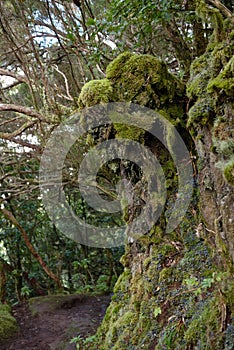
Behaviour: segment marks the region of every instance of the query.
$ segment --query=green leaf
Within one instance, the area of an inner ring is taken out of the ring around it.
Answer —
[[[76,40],[75,39],[75,37],[73,33],[72,32],[68,32],[70,33],[67,33],[67,38],[72,41]]]
[[[211,287],[214,282],[214,279],[212,278],[208,278],[204,279],[201,283],[202,288],[205,288],[206,289]]]
[[[154,317],[156,317],[162,313],[162,311],[160,307],[156,307],[158,308],[155,308],[154,313]]]
[[[91,18],[90,18],[86,21],[86,25],[89,26],[95,25],[96,23],[95,19]]]
[[[187,277],[184,281],[184,283],[190,288],[194,287],[198,285],[198,281],[197,278],[192,276],[192,277],[188,278]]]

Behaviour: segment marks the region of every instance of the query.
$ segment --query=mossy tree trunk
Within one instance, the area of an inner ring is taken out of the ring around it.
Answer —
[[[234,94],[233,73],[234,34],[230,21],[224,41],[216,42],[218,36],[214,36],[205,53],[192,63],[191,70],[191,77],[187,87],[187,92],[190,102],[187,118],[187,128],[190,132],[197,152],[196,159],[197,186],[189,209],[179,227],[170,234],[165,232],[166,217],[162,216],[159,223],[149,233],[126,245],[125,254],[121,260],[124,270],[114,289],[114,296],[96,336],[89,345],[82,344],[84,349],[117,350],[128,350],[145,348],[151,350],[174,349],[231,349],[234,342],[234,298],[233,294],[234,286],[233,278],[234,248],[233,224],[234,220],[233,195],[234,176],[233,145]],[[177,81],[165,71],[164,66],[152,58],[128,54],[124,54],[111,63],[107,70],[107,77],[102,88],[102,82],[96,83],[92,90],[92,83],[85,87],[80,97],[80,106],[91,105],[93,101],[120,100],[125,96],[129,102],[134,97],[134,102],[162,111],[171,120],[177,120],[177,125],[185,137],[188,146],[191,140],[185,130],[184,116],[185,108],[183,101],[186,97],[182,89],[169,99],[165,98],[166,89],[153,84],[142,84],[142,71],[145,77],[160,74],[165,86],[180,85]],[[164,172],[169,176],[168,189],[169,197],[173,199],[173,190],[176,185],[174,169],[168,153],[160,147],[156,140],[147,139],[148,135],[144,135],[145,143],[164,164]],[[97,97],[97,86],[108,94],[103,97],[100,93]],[[173,99],[178,109],[168,108]],[[142,91],[142,86],[146,86],[148,94]],[[127,133],[118,126],[117,132]],[[174,109],[174,115],[167,114]]]

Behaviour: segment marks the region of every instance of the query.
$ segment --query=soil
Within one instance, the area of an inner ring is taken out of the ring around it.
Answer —
[[[0,344],[0,350],[71,350],[76,349],[75,344],[70,344],[71,339],[78,336],[86,337],[95,333],[103,318],[106,309],[110,302],[110,296],[87,296],[73,295],[71,296],[58,296],[34,298],[28,303],[21,303],[13,308],[13,314],[19,325],[19,332],[7,342]]]

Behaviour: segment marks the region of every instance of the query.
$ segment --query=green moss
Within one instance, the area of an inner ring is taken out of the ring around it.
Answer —
[[[136,324],[138,319],[138,315],[136,312],[132,311],[126,311],[121,314],[119,312],[118,316],[111,320],[112,322],[111,326],[108,329],[105,335],[105,340],[103,344],[102,342],[102,346],[101,349],[108,349],[113,345],[111,344],[115,344],[113,348],[114,349],[124,349],[123,345],[127,343],[129,334],[134,328]],[[126,332],[126,324],[128,327],[128,331],[126,335]]]
[[[185,339],[187,342],[187,344],[194,344],[199,343],[201,348],[204,349],[211,350],[216,348],[218,342],[217,339],[217,334],[219,333],[221,318],[221,314],[217,299],[213,297],[213,299],[209,301],[202,311],[200,309],[194,316],[187,329],[185,333]]]
[[[224,116],[218,117],[217,117],[214,125],[213,134],[213,142],[216,147],[217,147],[219,142],[230,140],[233,140],[232,135],[232,130],[227,122],[227,119],[225,115]],[[233,155],[233,152],[232,153]]]
[[[162,269],[160,273],[159,274],[159,282],[163,282],[164,280],[164,282],[169,279],[173,276],[174,269],[170,267]]]
[[[234,70],[234,59],[233,55],[234,45],[234,40],[229,38],[227,34],[228,39],[222,41],[211,43],[204,54],[193,62],[191,66],[191,76],[187,86],[187,94],[191,101],[191,107],[189,111],[187,125],[194,136],[199,132],[200,126],[209,124],[211,126],[214,121],[224,114],[229,114],[230,107],[225,107],[224,103],[228,98],[230,102],[234,94],[234,80],[233,76]]]
[[[194,77],[202,71],[207,68],[207,59],[209,56],[206,51],[206,53],[205,53],[193,61],[190,67],[191,78],[192,77]],[[190,85],[192,81],[191,79],[189,85]]]
[[[124,271],[121,275],[117,281],[114,288],[114,293],[122,292],[125,293],[128,291],[130,284],[131,276],[132,278],[131,271],[127,268],[126,267]]]
[[[162,110],[158,112],[163,115],[164,117],[170,121],[172,125],[176,127],[180,124],[181,124],[184,118],[184,106],[180,104],[168,104],[168,106],[164,106],[164,113]]]
[[[188,119],[187,126],[191,127],[197,124],[205,125],[209,123],[214,119],[214,104],[212,99],[208,97],[204,98],[199,98],[195,104],[190,108],[188,115]]]
[[[234,161],[230,162],[232,163],[226,165],[223,171],[224,175],[224,176],[226,180],[230,185],[234,186]]]
[[[177,185],[176,170],[169,155],[154,143],[155,151],[159,158],[166,176],[169,196],[165,211],[157,225],[151,229],[150,233],[126,245],[125,254],[120,260],[125,269],[115,285],[113,297],[103,322],[98,331],[94,345],[85,349],[115,350],[152,349],[185,349],[189,348],[210,349],[221,349],[222,337],[219,332],[222,319],[222,303],[226,303],[228,310],[233,308],[230,283],[224,288],[212,281],[210,287],[204,287],[205,283],[218,270],[213,261],[214,250],[207,247],[207,232],[197,237],[196,229],[201,219],[196,213],[197,208],[195,202],[191,206],[193,213],[189,212],[176,230],[167,235],[164,230],[170,206],[171,193]],[[148,55],[136,55],[123,53],[107,67],[107,76],[112,88],[112,101],[125,101],[134,102],[157,110],[174,125],[183,125],[184,117],[184,86],[168,72],[165,64],[156,58]],[[195,133],[205,125],[210,127],[214,121],[219,134],[228,132],[226,110],[217,110],[218,87],[209,85],[225,68],[230,59],[230,54],[226,47],[226,43],[218,43],[214,40],[207,52],[193,63],[187,91],[190,101],[190,108],[188,124],[191,129],[195,128]],[[121,126],[121,120],[114,125],[116,137],[133,139],[145,143],[150,142],[140,130]],[[206,151],[204,144],[207,135],[199,133],[201,140],[197,143],[201,157],[201,167],[203,170],[203,156]],[[170,153],[173,152],[174,136],[169,128],[164,132]],[[217,155],[221,155],[225,161],[224,148],[217,134],[212,137],[217,140]],[[222,124],[218,126],[216,118],[222,118]],[[216,244],[218,253],[222,250],[220,245]],[[226,296],[226,300],[221,300],[221,294]],[[221,79],[231,78],[227,75]],[[224,90],[222,97],[228,93]],[[222,294],[216,291],[222,289]],[[222,141],[226,141],[226,135]]]
[[[178,79],[168,72],[166,64],[155,57],[148,55],[140,55],[125,53],[116,58],[107,68],[106,74],[107,78],[111,80],[114,90],[116,100],[123,101],[131,101],[138,104],[153,108],[159,108],[163,105],[175,103],[177,98],[182,96],[184,92],[184,86]]]
[[[209,21],[214,30],[213,36],[215,41],[217,42],[221,41],[224,37],[225,36],[224,29],[224,21],[222,15],[218,9],[214,7],[209,6],[204,0],[197,0],[196,3],[196,12],[199,17],[205,22]]]
[[[192,76],[191,80],[188,82],[187,87],[187,94],[189,98],[204,97],[204,95],[206,92],[207,84],[209,80],[209,74],[205,68],[203,69],[205,70],[197,71],[195,76]]]
[[[144,143],[144,139],[145,131],[137,127],[132,125],[128,126],[125,124],[120,124],[116,123],[114,124],[114,128],[116,131],[116,138],[120,138],[134,140],[139,142],[142,144]]]
[[[98,331],[95,345],[88,349],[97,350],[118,349],[131,350],[136,348],[175,349],[185,349],[190,347],[201,346],[199,335],[195,328],[199,326],[199,332],[201,332],[202,348],[206,349],[205,345],[210,341],[214,348],[218,349],[222,339],[217,336],[217,324],[220,328],[221,314],[220,301],[213,295],[206,293],[206,289],[202,290],[202,298],[198,291],[204,278],[208,278],[216,271],[211,262],[210,252],[205,245],[196,238],[192,239],[191,231],[187,236],[189,248],[179,251],[175,246],[175,241],[170,242],[168,237],[157,244],[150,243],[149,255],[141,253],[133,257],[135,262],[131,261],[131,257],[127,255],[132,269],[125,269],[124,274],[119,280],[103,323]],[[234,300],[231,293],[230,279],[226,278],[226,282],[222,282],[218,288],[222,288],[222,294],[226,296],[226,304],[231,306]],[[193,286],[182,284],[182,280],[188,279],[192,281],[192,276],[196,282]],[[140,270],[135,266],[143,266]],[[208,301],[212,298],[213,305]],[[210,329],[211,334],[205,332]],[[212,320],[214,316],[219,318]]]
[[[11,310],[9,306],[0,304],[0,341],[8,339],[16,333],[18,329],[18,327],[17,323],[15,319],[11,314]]]
[[[143,265],[144,269],[147,269],[149,266],[151,262],[151,257],[146,257],[148,258],[144,259]]]
[[[225,66],[224,70],[216,77],[210,81],[207,87],[207,92],[211,94],[214,93],[219,95],[225,93],[227,97],[228,96],[233,97],[234,93],[234,55]]]
[[[123,72],[123,68],[125,64],[133,55],[129,52],[125,52],[121,54],[108,65],[106,71],[106,75],[107,79],[114,79],[114,80],[121,76],[122,72]]]
[[[210,78],[212,79],[218,76],[223,69],[227,64],[232,55],[232,50],[230,46],[225,44],[227,43],[225,42],[221,42],[214,47],[208,58],[210,65],[209,69],[210,73]]]
[[[150,108],[160,110],[160,112],[176,126],[182,122],[184,118],[183,104],[185,87],[183,83],[169,72],[165,63],[155,57],[148,55],[138,55],[127,52],[120,55],[108,65],[106,72],[106,79],[100,80],[94,80],[85,84],[79,96],[78,103],[80,109],[102,103],[115,102],[123,101],[136,103]],[[116,125],[117,137],[124,137],[139,141],[144,139],[144,132],[136,128],[118,125]]]
[[[78,100],[78,104],[80,108],[89,107],[102,103],[108,103],[112,98],[112,94],[113,90],[110,81],[106,79],[101,79],[103,80],[94,80],[90,81],[84,85],[81,92]]]
[[[226,159],[228,159],[232,157],[234,153],[234,141],[232,138],[228,138],[228,137],[224,140],[219,140],[221,139],[215,140],[216,142],[215,144],[217,153],[221,155]]]

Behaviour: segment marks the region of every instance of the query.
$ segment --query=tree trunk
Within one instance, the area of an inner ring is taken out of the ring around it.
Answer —
[[[191,71],[192,75],[187,86],[188,96],[191,102],[188,117],[187,127],[191,133],[197,152],[196,156],[198,173],[194,179],[196,186],[190,206],[179,227],[169,233],[165,232],[165,224],[168,219],[167,212],[162,214],[161,219],[149,233],[131,241],[125,247],[125,255],[120,259],[125,269],[114,287],[114,295],[103,322],[97,333],[95,344],[83,347],[90,350],[115,348],[127,350],[145,348],[152,350],[171,349],[225,349],[233,343],[234,311],[233,291],[234,287],[234,238],[233,233],[234,211],[234,174],[233,151],[234,104],[233,95],[234,88],[233,79],[233,52],[226,47],[234,45],[234,37],[227,35],[227,40],[216,45],[211,53],[210,48],[194,62]],[[148,136],[147,145],[158,158],[162,157],[165,175],[169,181],[173,179],[173,170],[169,164],[168,153],[158,145],[156,140]],[[172,185],[168,186],[168,204],[173,197],[177,185],[172,181]],[[170,205],[166,204],[166,209],[170,211]],[[135,82],[131,76],[131,85]]]
[[[4,266],[1,261],[0,263],[0,302],[3,303],[5,302],[6,298],[6,277],[5,273]]]

